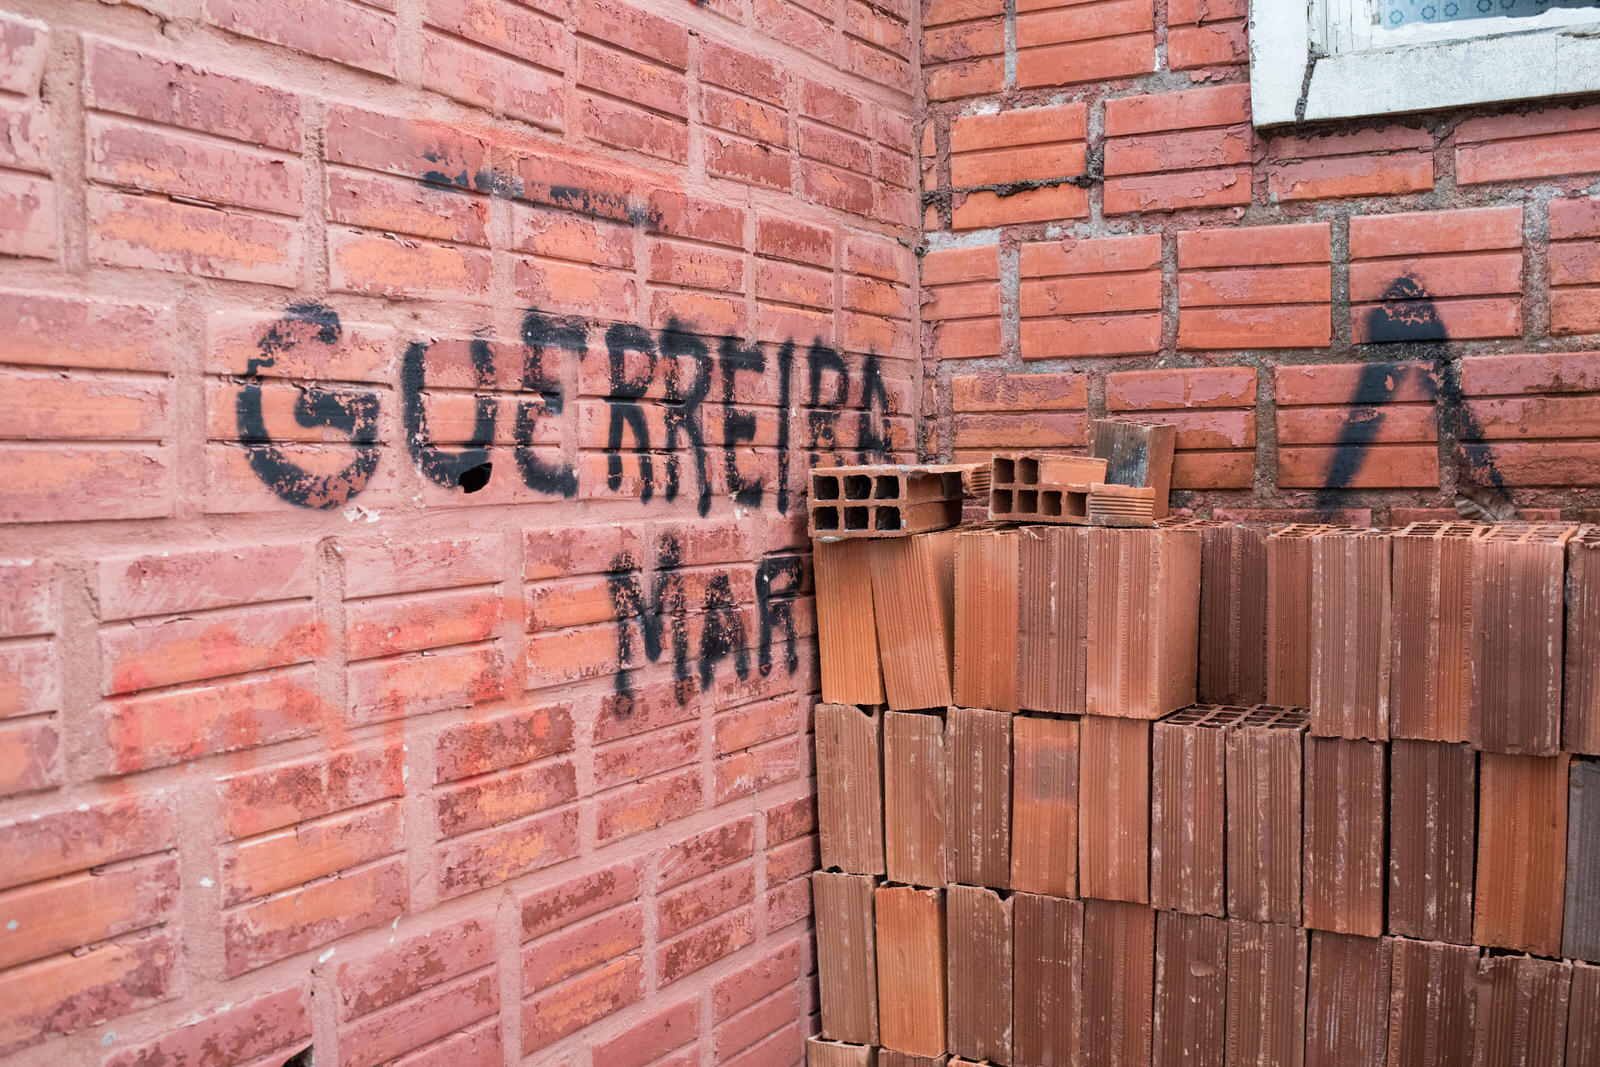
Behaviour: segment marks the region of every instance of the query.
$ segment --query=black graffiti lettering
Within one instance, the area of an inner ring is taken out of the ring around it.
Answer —
[[[764,487],[760,477],[748,481],[738,466],[738,448],[740,444],[754,443],[758,422],[754,414],[735,406],[737,395],[737,374],[742,371],[759,375],[766,370],[765,352],[760,345],[743,346],[733,337],[722,337],[719,350],[723,408],[723,435],[722,444],[729,496],[737,505],[758,509],[763,501]]]
[[[578,487],[576,474],[570,464],[551,465],[531,447],[538,421],[542,417],[559,417],[564,409],[564,395],[558,377],[546,366],[545,357],[549,350],[568,353],[579,359],[586,350],[586,330],[581,321],[558,322],[531,309],[525,314],[521,328],[523,350],[522,393],[537,394],[539,398],[519,400],[514,425],[514,456],[525,484],[534,491],[571,498],[576,495]]]
[[[667,482],[664,494],[668,501],[676,498],[679,488],[678,438],[681,432],[690,446],[698,488],[697,509],[701,517],[709,513],[711,498],[703,431],[701,407],[711,388],[712,368],[709,348],[699,336],[682,328],[673,320],[660,334],[659,353],[669,364],[665,386],[664,447],[668,454]],[[694,368],[686,392],[680,379],[679,359],[693,360]]]
[[[835,450],[837,443],[837,423],[840,409],[846,405],[850,386],[849,370],[841,355],[834,349],[817,340],[808,348],[807,357],[810,390],[808,418],[809,430],[808,450],[813,454],[813,463],[818,452]],[[833,374],[834,395],[826,400],[823,396],[824,377]]]
[[[606,392],[606,487],[621,490],[624,453],[638,456],[639,501],[675,500],[691,476],[698,515],[711,513],[712,491],[704,409],[720,371],[721,438],[710,446],[721,449],[729,499],[738,507],[759,508],[769,500],[781,515],[789,512],[790,449],[795,431],[795,341],[784,341],[769,355],[764,346],[724,336],[706,337],[671,319],[659,332],[624,322],[605,329],[609,380]],[[263,355],[251,361],[238,397],[240,437],[259,476],[285,499],[314,508],[340,506],[365,487],[377,465],[378,394],[307,386],[294,411],[301,425],[338,429],[358,448],[348,468],[328,476],[299,469],[268,436],[261,413],[260,370],[312,333],[321,344],[335,344],[342,335],[337,314],[319,305],[296,305],[258,342]],[[581,360],[588,353],[591,325],[582,319],[548,316],[529,308],[521,324],[522,368],[511,438],[518,471],[530,490],[555,496],[576,497],[579,477],[570,457],[555,458],[550,434],[540,427],[566,413],[561,355]],[[435,484],[474,493],[488,485],[501,405],[494,344],[481,338],[469,341],[475,406],[473,427],[465,442],[448,448],[435,444],[429,430],[427,382],[433,343],[420,341],[407,345],[399,368],[402,416],[408,452],[422,475]],[[806,349],[805,447],[816,457],[839,449],[841,420],[855,413],[853,450],[861,463],[883,459],[892,452],[891,398],[876,354],[865,355],[858,371],[835,349],[816,338]],[[748,466],[761,424],[755,410],[739,396],[749,375],[777,375],[776,442],[777,483],[769,497],[765,477]],[[661,441],[654,440],[647,401],[660,373]],[[481,187],[499,179],[485,171],[474,179]]]
[[[1429,374],[1434,388],[1438,432],[1455,439],[1465,473],[1472,482],[1490,487],[1509,500],[1509,492],[1488,448],[1475,442],[1484,436],[1473,412],[1463,403],[1459,356],[1452,351],[1447,330],[1426,286],[1412,274],[1398,276],[1385,290],[1382,302],[1368,312],[1365,324],[1368,343],[1397,346],[1407,361],[1431,364],[1431,372],[1389,363],[1364,365],[1349,403],[1355,407],[1341,428],[1330,464],[1317,495],[1318,506],[1329,510],[1339,504],[1339,491],[1352,484],[1379,436],[1385,416],[1382,404],[1409,372]]]
[[[879,358],[875,353],[868,353],[862,364],[862,387],[857,438],[857,458],[859,463],[886,462],[892,448],[891,429],[888,419],[890,399],[882,377]]]
[[[607,447],[607,487],[614,492],[620,488],[623,469],[620,452],[625,428],[632,431],[634,438],[634,452],[638,455],[641,485],[640,500],[647,503],[653,495],[653,471],[650,453],[649,429],[639,399],[645,396],[654,377],[657,360],[656,347],[648,332],[639,326],[619,323],[608,328],[606,336],[610,375],[609,420]],[[648,357],[647,370],[635,377],[628,376],[627,357],[630,352]]]
[[[633,629],[638,628],[645,660],[653,663],[659,661],[665,650],[663,638],[670,635],[674,666],[674,680],[681,683],[689,678],[689,636],[687,622],[687,598],[679,563],[681,551],[677,538],[669,533],[660,539],[655,577],[647,600],[644,594],[639,565],[632,556],[625,553],[613,558],[607,577],[617,628],[617,650],[619,670],[615,680],[617,693],[625,694],[631,691],[627,668],[640,665],[635,657]],[[687,695],[680,695],[681,703]]]
[[[706,590],[698,663],[700,683],[703,690],[710,687],[716,664],[732,654],[736,674],[742,681],[749,675],[749,656],[743,615],[733,595],[730,577],[724,572],[712,576]]]
[[[774,631],[781,627],[784,632],[784,664],[787,672],[792,674],[798,667],[797,634],[791,598],[799,594],[803,580],[803,565],[799,556],[790,554],[763,558],[758,565],[755,576],[755,590],[759,631],[758,654],[758,668],[762,676],[770,675],[772,668],[772,638]]]
[[[789,503],[789,472],[790,416],[794,346],[794,341],[785,341],[779,348],[777,355],[779,374],[777,468],[776,510],[781,514],[787,514]]]
[[[343,433],[355,447],[355,457],[342,469],[330,474],[310,473],[289,459],[268,433],[263,413],[260,370],[274,365],[278,356],[301,343],[308,331],[317,344],[335,345],[343,335],[339,317],[332,309],[316,304],[292,304],[257,344],[261,355],[250,360],[235,404],[239,438],[254,474],[283,500],[298,506],[321,509],[341,507],[367,485],[378,464],[377,427],[379,408],[377,395],[312,387],[302,389],[294,408],[297,424],[309,428],[327,427]]]
[[[426,385],[426,360],[430,345],[421,341],[409,344],[403,359],[401,373],[402,407],[408,450],[419,471],[435,484],[448,488],[461,487],[467,472],[478,471],[489,462],[488,445],[493,441],[498,411],[498,400],[488,392],[494,388],[495,373],[493,352],[487,340],[473,339],[469,346],[475,382],[484,391],[476,396],[473,431],[466,446],[459,450],[449,451],[432,445],[423,393]]]

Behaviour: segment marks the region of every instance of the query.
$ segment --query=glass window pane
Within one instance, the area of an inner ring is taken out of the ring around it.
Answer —
[[[1533,17],[1554,9],[1600,8],[1600,0],[1381,0],[1382,20],[1385,27],[1390,29],[1410,25],[1452,22],[1495,17]]]

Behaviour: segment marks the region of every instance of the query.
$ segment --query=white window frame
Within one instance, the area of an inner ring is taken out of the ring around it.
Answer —
[[[1497,102],[1600,92],[1600,8],[1556,9],[1528,19],[1494,18],[1384,29],[1359,16],[1372,0],[1251,0],[1249,32],[1253,123],[1259,127],[1341,118],[1442,109]]]

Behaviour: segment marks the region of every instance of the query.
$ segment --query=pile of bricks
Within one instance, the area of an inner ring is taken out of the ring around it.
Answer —
[[[1070,526],[968,527],[852,545],[819,543],[816,556],[823,699],[815,718],[821,870],[813,875],[821,1017],[810,1067],[1286,1065],[1342,1067],[1425,1064],[1600,1065],[1600,737],[1600,528],[1422,522],[1395,531],[1172,520],[1149,530]]]

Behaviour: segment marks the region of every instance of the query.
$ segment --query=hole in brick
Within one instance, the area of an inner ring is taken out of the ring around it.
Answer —
[[[1011,483],[1015,482],[1015,465],[1013,459],[996,457],[993,460],[991,477],[992,483],[998,484]]]
[[[899,478],[894,475],[878,475],[876,479],[875,498],[882,500],[893,500],[899,498]]]
[[[845,530],[869,530],[868,508],[864,507],[849,507],[844,509]]]
[[[901,529],[900,509],[893,507],[879,507],[876,512],[875,519],[875,528],[880,531],[896,531]]]
[[[314,1067],[314,1050],[312,1046],[308,1046],[284,1061],[283,1067]]]
[[[839,495],[839,483],[837,477],[813,475],[812,492],[815,499],[829,500],[838,499]]]
[[[480,491],[488,484],[492,471],[492,463],[486,462],[462,471],[457,478],[458,485],[464,493],[470,494]]]
[[[1058,517],[1062,515],[1062,494],[1057,491],[1041,491],[1039,499],[1039,513],[1044,516]]]
[[[1017,481],[1022,484],[1039,484],[1039,465],[1037,459],[1023,458],[1016,461],[1016,471]]]
[[[849,475],[844,480],[844,490],[845,498],[851,500],[864,500],[869,498],[871,489],[871,480],[869,476],[863,475]]]
[[[994,514],[999,515],[1012,513],[1014,504],[1013,493],[1009,490],[1002,490],[996,489],[991,492],[991,509]]]
[[[1016,509],[1019,514],[1038,514],[1038,492],[1034,490],[1023,490],[1016,493]]]
[[[957,472],[949,472],[941,475],[941,489],[943,497],[960,497],[964,495],[962,487],[961,475]]]
[[[839,528],[839,516],[838,509],[833,507],[819,507],[814,510],[812,516],[815,530],[835,530]]]

